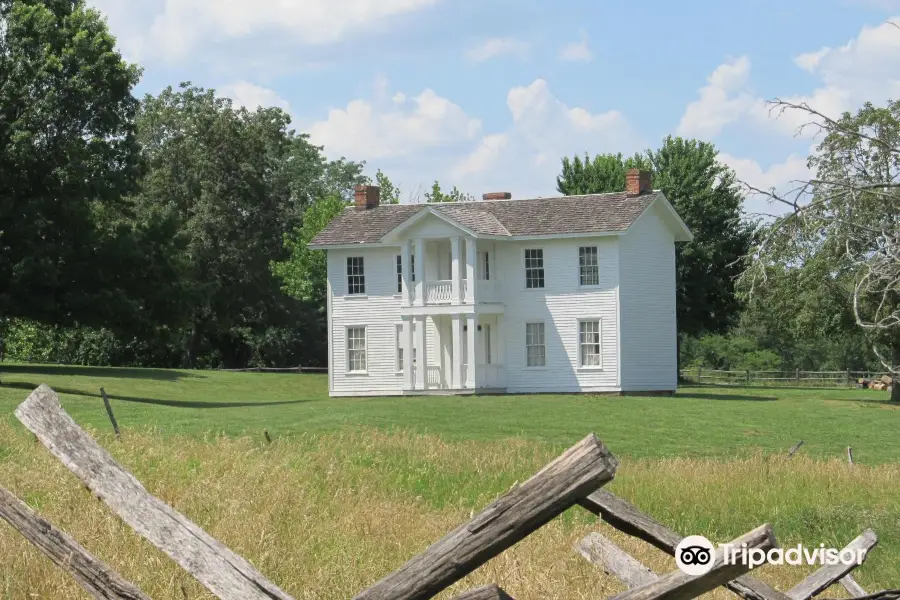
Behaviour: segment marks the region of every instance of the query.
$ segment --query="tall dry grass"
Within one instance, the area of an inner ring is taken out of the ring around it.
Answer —
[[[368,431],[301,436],[266,444],[263,440],[222,438],[167,438],[152,432],[124,432],[121,442],[102,434],[98,440],[153,493],[188,516],[215,537],[254,563],[262,572],[296,598],[326,600],[351,597],[447,532],[517,481],[526,479],[561,450],[525,441],[448,443],[437,437],[401,432]],[[856,578],[873,589],[900,585],[900,465],[865,467],[806,459],[757,456],[728,462],[705,460],[623,460],[611,489],[684,534],[700,533],[724,542],[766,521],[773,523],[780,542],[842,545],[870,525],[883,540]],[[0,482],[157,600],[179,600],[212,597],[166,557],[131,531],[23,429],[0,422]],[[645,544],[617,533],[576,507],[453,587],[453,591],[495,581],[520,600],[602,598],[623,590],[622,586],[582,559],[570,546],[589,531],[601,530],[658,573],[675,569],[673,560]],[[0,523],[0,598],[86,598],[74,582],[7,526]],[[785,566],[762,568],[758,576],[785,590],[811,570]],[[718,590],[709,596],[724,598],[730,594]]]

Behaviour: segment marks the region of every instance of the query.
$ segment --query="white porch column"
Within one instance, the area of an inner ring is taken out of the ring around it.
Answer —
[[[502,365],[505,369],[506,361],[505,323],[505,315],[499,314],[497,317],[496,345],[497,349],[497,364]]]
[[[467,335],[467,366],[466,387],[472,390],[475,386],[476,356],[475,348],[476,338],[476,314],[466,315]]]
[[[460,295],[461,282],[460,277],[460,236],[451,236],[451,284],[452,288],[451,295],[451,300],[452,304],[460,304],[461,300]]]
[[[408,240],[403,243],[401,250],[402,284],[402,295],[401,304],[404,306],[410,306],[413,302],[413,293],[411,277],[412,270],[411,259],[411,252],[410,248],[411,242]]]
[[[417,350],[415,376],[415,389],[420,390],[426,389],[427,354],[426,339],[426,316],[417,316],[415,319],[415,333]]]
[[[476,239],[467,237],[465,241],[466,247],[466,278],[467,284],[465,302],[472,303],[475,295],[475,275],[476,253]]]
[[[414,319],[406,316],[403,320],[403,330],[401,343],[404,351],[403,378],[403,387],[406,391],[414,389],[413,356],[415,345],[413,331]]]
[[[415,297],[414,304],[420,306],[424,304],[425,285],[426,277],[424,266],[425,251],[424,249],[425,245],[422,237],[415,239],[414,261],[415,261],[414,271],[416,275],[415,290]]]
[[[464,320],[458,313],[451,316],[452,344],[452,378],[451,387],[455,389],[461,388],[463,383],[461,378],[463,358],[462,353],[463,335],[464,333],[462,329]]]

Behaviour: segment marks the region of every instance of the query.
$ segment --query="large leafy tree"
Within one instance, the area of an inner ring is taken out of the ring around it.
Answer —
[[[181,297],[189,300],[186,342],[188,361],[193,367],[204,354],[229,366],[247,364],[257,340],[273,327],[299,327],[310,324],[308,307],[284,295],[268,264],[286,257],[283,236],[301,225],[305,208],[322,195],[347,196],[360,175],[361,165],[342,160],[327,164],[319,148],[311,145],[305,136],[288,129],[289,117],[278,108],[261,108],[253,111],[233,106],[229,99],[217,96],[214,91],[183,84],[180,89],[167,88],[158,96],[144,98],[138,118],[138,133],[149,168],[141,183],[140,199],[143,208],[162,212],[175,224],[177,253],[183,268],[176,288]]]
[[[677,316],[679,339],[683,336],[697,336],[707,333],[720,333],[736,322],[741,306],[735,290],[735,280],[742,272],[742,260],[751,245],[752,228],[742,220],[742,196],[733,171],[719,162],[717,149],[710,143],[670,136],[664,139],[661,148],[623,159],[621,153],[563,160],[561,173],[557,180],[558,191],[567,194],[582,194],[623,191],[625,186],[625,172],[629,167],[651,170],[654,188],[661,189],[694,234],[693,242],[676,245]]]
[[[886,367],[897,377],[900,372],[900,102],[892,101],[882,108],[868,103],[854,114],[846,113],[834,120],[807,105],[776,101],[777,108],[805,113],[811,118],[809,125],[822,131],[822,139],[809,163],[816,175],[813,179],[801,182],[789,193],[751,188],[791,207],[790,212],[766,227],[754,252],[758,259],[744,275],[743,282],[751,294],[772,294],[773,283],[769,275],[772,270],[791,271],[797,277],[814,268],[825,281],[844,282],[843,293],[837,296],[843,303],[819,314],[820,318],[829,320],[848,311],[856,326],[863,331]],[[900,385],[892,388],[892,401],[900,403]],[[796,305],[796,299],[784,297],[787,306]]]
[[[161,235],[157,225],[136,218],[127,197],[139,173],[139,155],[134,133],[134,118],[138,103],[131,91],[141,75],[138,68],[123,61],[101,16],[79,0],[0,0],[0,227],[0,318],[23,317],[50,323],[124,324],[147,313],[148,288],[154,285],[154,276],[165,269],[165,256],[151,256],[157,251],[144,245]]]

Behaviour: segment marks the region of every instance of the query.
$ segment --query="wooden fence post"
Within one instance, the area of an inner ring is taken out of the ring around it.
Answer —
[[[750,565],[742,561],[726,561],[726,549],[720,546],[715,552],[715,557],[711,570],[703,575],[693,576],[678,570],[612,597],[610,600],[689,600],[710,591],[743,575],[750,570]],[[777,546],[775,537],[770,525],[766,524],[732,541],[732,548],[740,548],[746,544],[746,548],[766,551]]]
[[[823,566],[798,584],[785,593],[792,600],[809,600],[846,576],[859,565],[853,563],[847,564],[840,563],[833,565]],[[862,553],[863,561],[870,550],[878,544],[878,538],[874,531],[867,529],[841,550],[840,554],[849,553]]]
[[[165,553],[221,600],[292,600],[290,596],[269,581],[247,561],[223,545],[187,518],[148,492],[139,481],[118,463],[61,408],[56,392],[43,383],[14,412],[22,424],[38,437],[48,450],[55,456],[132,529]]]
[[[700,383],[702,378],[702,366],[698,366],[697,369],[697,382]]]
[[[593,513],[612,526],[622,532],[645,541],[674,557],[676,546],[684,537],[639,510],[635,506],[604,489],[600,489],[578,503],[585,509]],[[723,584],[726,588],[747,600],[788,600],[787,596],[760,580],[748,575],[744,575]]]
[[[853,385],[852,384],[851,375],[850,369],[846,369],[846,380],[848,387]]]
[[[353,600],[425,600],[431,598],[577,503],[612,479],[618,463],[596,436],[591,434],[542,469],[528,480],[516,486],[488,506],[468,522],[461,525],[399,568],[356,596]]]
[[[796,381],[799,385],[800,379],[800,372],[801,374],[799,367],[798,369],[797,367],[795,377],[796,377]]]
[[[746,382],[749,386],[751,379],[751,373],[749,369],[747,369],[746,372]]]
[[[117,440],[120,436],[120,431],[116,420],[113,413],[109,399],[103,387],[100,388],[102,398],[109,418],[113,427]]]
[[[108,566],[94,557],[72,538],[52,525],[37,514],[33,510],[7,490],[0,486],[0,518],[5,520],[24,537],[53,561],[56,565],[70,573],[91,596],[101,600],[151,600],[140,589],[120,576]]]
[[[787,456],[789,458],[791,458],[804,443],[804,442],[805,441],[801,440],[791,448]]]

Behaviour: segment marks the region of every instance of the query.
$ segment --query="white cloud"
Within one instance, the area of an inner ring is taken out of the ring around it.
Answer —
[[[642,147],[644,142],[638,138],[623,115],[615,110],[593,113],[583,107],[569,107],[554,96],[545,80],[538,79],[528,85],[512,88],[507,94],[507,103],[513,122],[507,131],[484,136],[475,149],[455,164],[449,175],[454,183],[478,196],[482,192],[491,190],[510,191],[515,198],[556,195],[554,183],[561,157],[575,154],[609,152],[630,152]]]
[[[830,117],[837,117],[845,111],[853,111],[869,100],[877,105],[900,95],[900,30],[889,22],[870,27],[863,27],[858,35],[843,46],[825,47],[795,56],[794,63],[800,68],[818,77],[822,82],[809,93],[779,95],[781,100],[798,105],[805,104]],[[699,99],[688,105],[678,129],[679,134],[703,137],[711,137],[719,134],[726,125],[744,119],[752,125],[762,125],[787,135],[796,135],[800,127],[811,122],[810,115],[800,110],[773,111],[764,98],[752,95],[749,85],[750,60],[743,58],[720,65],[710,77],[707,86],[701,89]],[[801,137],[808,138],[816,132],[815,127],[803,130]],[[900,23],[900,16],[891,20]]]
[[[482,62],[505,55],[523,58],[527,55],[528,49],[528,44],[522,40],[510,37],[498,37],[488,39],[468,49],[466,53],[467,59],[473,62]]]
[[[743,158],[737,158],[726,153],[720,153],[719,160],[733,169],[739,180],[760,190],[767,191],[773,190],[780,194],[790,197],[790,192],[798,187],[801,182],[808,181],[811,176],[806,157],[791,153],[783,162],[764,168],[755,160]],[[788,206],[781,203],[772,202],[765,194],[749,194],[745,200],[744,207],[745,211],[752,215],[774,215],[783,214],[789,210]]]
[[[232,40],[257,35],[280,34],[295,43],[319,45],[341,41],[351,34],[369,27],[388,18],[424,9],[435,4],[441,0],[306,0],[293,2],[284,0],[169,0],[91,0],[92,4],[108,15],[113,33],[123,37],[123,46],[133,59],[159,56],[171,60],[181,58],[205,42]]]
[[[277,94],[274,90],[262,87],[246,81],[239,81],[222,86],[218,90],[219,93],[232,99],[236,105],[247,107],[250,110],[254,110],[259,107],[278,107],[290,113],[290,106],[288,102]]]
[[[312,143],[324,146],[328,155],[342,155],[352,159],[363,160],[408,156],[421,151],[476,138],[481,128],[480,121],[466,114],[462,108],[428,88],[416,96],[409,98],[401,92],[387,98],[388,90],[386,81],[380,81],[376,96],[385,96],[384,101],[378,97],[372,100],[360,99],[350,101],[344,109],[331,109],[326,120],[313,123],[308,129]]]
[[[813,72],[824,56],[825,56],[830,52],[829,48],[825,47],[817,51],[800,54],[794,60],[795,64],[806,71]]]
[[[594,58],[589,46],[587,33],[583,30],[579,30],[579,41],[567,43],[561,50],[559,56],[560,60],[575,62],[589,62]]]
[[[751,107],[755,100],[745,89],[749,80],[750,62],[749,57],[743,56],[725,62],[714,70],[707,80],[707,85],[699,90],[699,98],[688,105],[676,131],[680,136],[708,138],[719,134],[723,127],[734,121]]]

